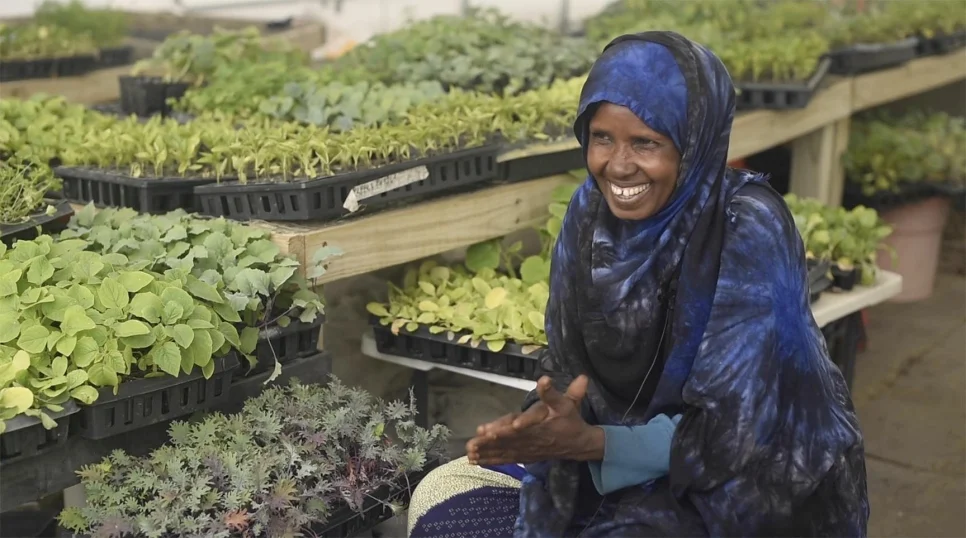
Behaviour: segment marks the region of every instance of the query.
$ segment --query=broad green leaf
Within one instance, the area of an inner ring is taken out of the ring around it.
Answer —
[[[157,340],[157,335],[152,331],[147,334],[122,338],[121,340],[124,344],[134,349],[144,349],[153,346]]]
[[[487,347],[493,352],[499,352],[505,347],[506,341],[501,339],[491,340],[487,341]]]
[[[425,293],[431,296],[436,296],[436,288],[431,283],[424,281],[419,281],[418,284],[419,288]]]
[[[114,326],[115,335],[122,338],[126,337],[139,336],[148,334],[152,331],[146,324],[138,320],[128,320]]]
[[[233,346],[237,348],[241,348],[240,336],[235,326],[226,322],[221,322],[218,327],[225,339],[227,341]]]
[[[221,293],[213,286],[194,277],[189,275],[186,282],[186,290],[196,297],[213,303],[223,303],[224,299]]]
[[[277,318],[276,322],[280,328],[285,328],[287,327],[291,324],[292,320],[289,316],[284,315]]]
[[[83,336],[76,340],[76,344],[70,356],[73,363],[80,368],[86,368],[92,364],[100,354],[100,349],[95,340],[89,336]],[[90,378],[90,371],[88,373]]]
[[[130,306],[130,313],[152,323],[156,323],[160,322],[162,311],[163,313],[163,302],[159,296],[150,292],[142,292],[136,294],[131,301]]]
[[[19,292],[17,284],[19,281],[23,273],[21,269],[15,269],[10,271],[6,271],[0,274],[0,297],[4,297],[12,295],[17,295]]]
[[[7,409],[12,409],[15,415],[22,413],[31,407],[34,401],[34,396],[30,389],[23,387],[9,387],[0,389],[0,411]]]
[[[474,272],[478,272],[485,268],[495,269],[499,267],[500,261],[500,256],[502,248],[498,240],[493,240],[472,245],[468,248],[466,253],[465,264],[467,268]]]
[[[58,356],[51,362],[51,371],[55,377],[65,376],[68,366],[68,359],[63,356]]]
[[[129,271],[127,272],[122,272],[118,277],[119,282],[124,286],[129,293],[136,293],[154,281],[154,277],[151,275],[142,271]]]
[[[82,331],[94,329],[96,325],[86,313],[82,306],[74,305],[67,308],[64,313],[64,319],[61,325],[62,332],[69,336],[73,336]]]
[[[35,355],[42,353],[46,350],[47,337],[49,336],[49,332],[47,328],[41,325],[33,325],[33,326],[23,329],[17,342],[18,346],[23,350]]]
[[[544,314],[536,311],[530,311],[528,314],[528,318],[535,328],[543,330],[545,326],[545,318]]]
[[[184,314],[190,314],[196,305],[190,294],[181,289],[174,287],[168,287],[162,292],[160,297],[163,303],[176,303],[181,306]]]
[[[70,391],[71,397],[87,405],[93,404],[97,399],[99,395],[98,391],[95,388],[88,385],[83,385],[75,388]]]
[[[437,312],[439,309],[439,305],[434,302],[427,300],[425,300],[420,302],[418,306],[421,311],[428,312]]]
[[[67,356],[71,356],[75,351],[78,340],[76,336],[62,336],[56,344],[56,349],[58,353]],[[96,349],[96,342],[95,345],[95,350]]]
[[[54,275],[55,269],[46,257],[38,257],[32,261],[27,271],[27,281],[36,285],[41,285]]]
[[[98,297],[101,303],[105,308],[112,309],[122,309],[129,304],[129,297],[127,289],[119,281],[109,277],[102,281],[98,289]]]
[[[53,351],[56,347],[61,341],[64,337],[63,333],[58,330],[53,329],[48,336],[46,346],[48,351]]]
[[[88,381],[88,376],[86,371],[81,369],[76,369],[66,374],[67,380],[68,380],[67,385],[68,390],[72,389],[81,385]]]
[[[233,322],[242,322],[241,318],[236,310],[232,309],[230,305],[226,304],[215,304],[211,307],[224,321]]]
[[[507,290],[501,287],[497,287],[490,290],[486,295],[484,302],[485,306],[490,309],[494,309],[503,305],[507,295]]]
[[[116,371],[107,364],[101,362],[91,364],[88,370],[88,376],[91,383],[96,386],[108,386],[115,387],[120,382]]]
[[[148,354],[148,358],[162,371],[174,377],[178,377],[181,367],[181,351],[174,342],[164,342],[166,343],[154,347]]]
[[[191,327],[185,324],[179,324],[172,328],[174,341],[182,348],[188,348],[194,340],[194,332]]]
[[[185,317],[183,307],[178,303],[169,301],[164,303],[164,310],[162,315],[162,319],[165,324],[176,324]]]
[[[244,327],[240,334],[240,343],[239,350],[245,354],[250,354],[254,352],[257,346],[259,334],[258,329],[253,327]]]
[[[190,353],[193,359],[193,363],[198,366],[204,366],[210,362],[214,351],[210,334],[207,330],[195,330],[193,340],[191,344],[185,351],[185,353]]]
[[[17,315],[10,313],[0,313],[0,344],[9,342],[18,337],[20,333],[20,323]]]
[[[86,285],[75,284],[68,290],[67,295],[76,301],[79,306],[86,310],[94,307],[95,301],[95,297],[93,291]]]
[[[279,247],[270,240],[266,239],[262,239],[249,244],[246,249],[247,253],[264,263],[269,264],[273,262],[280,252]]]
[[[208,332],[210,337],[212,341],[212,346],[213,352],[216,352],[222,348],[225,344],[226,340],[224,335],[217,329],[209,329]]]
[[[269,274],[270,279],[273,286],[276,289],[282,288],[295,273],[298,267],[289,267],[277,266],[272,269]]]

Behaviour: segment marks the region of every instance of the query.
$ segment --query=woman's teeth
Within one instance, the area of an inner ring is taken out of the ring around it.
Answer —
[[[629,200],[645,193],[649,190],[650,184],[643,184],[635,186],[622,188],[611,183],[610,186],[612,193],[618,198],[624,200]]]

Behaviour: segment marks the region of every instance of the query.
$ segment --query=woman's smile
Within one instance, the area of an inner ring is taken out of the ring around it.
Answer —
[[[611,191],[618,201],[632,206],[646,196],[650,189],[651,183],[646,183],[630,186],[620,186],[613,182],[609,182]]]

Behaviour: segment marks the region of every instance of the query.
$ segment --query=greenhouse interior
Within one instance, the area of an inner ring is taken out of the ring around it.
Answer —
[[[966,0],[547,0],[524,2],[432,0],[27,0],[0,5],[0,537],[190,537],[813,536],[964,537],[966,531]]]

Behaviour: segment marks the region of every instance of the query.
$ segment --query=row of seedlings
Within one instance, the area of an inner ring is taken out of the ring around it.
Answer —
[[[585,22],[585,32],[588,38],[603,45],[618,35],[648,30],[675,30],[710,47],[725,63],[739,90],[738,110],[805,108],[826,75],[853,75],[897,66],[918,57],[947,53],[966,46],[966,14],[952,1],[939,0],[881,1],[864,2],[865,8],[847,2],[838,7],[816,0],[781,0],[764,2],[760,0],[698,0],[683,7],[669,0],[622,0]]]
[[[85,74],[93,70],[129,64],[132,60],[133,48],[123,43],[127,33],[126,15],[122,12],[110,9],[86,8],[80,0],[72,0],[67,5],[47,0],[37,8],[33,20],[20,24],[0,24],[0,82],[6,82],[27,79],[77,76]]]

